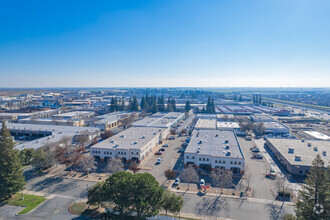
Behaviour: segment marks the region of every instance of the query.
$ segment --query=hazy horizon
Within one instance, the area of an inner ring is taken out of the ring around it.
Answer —
[[[132,87],[183,87],[206,87],[220,88],[247,87],[310,88],[323,87],[328,88],[330,84],[330,12],[330,2],[325,0],[315,1],[264,1],[260,0],[248,1],[203,1],[199,0],[165,1],[98,1],[97,3],[88,1],[46,1],[36,0],[18,4],[12,1],[0,1],[0,88],[33,88]]]

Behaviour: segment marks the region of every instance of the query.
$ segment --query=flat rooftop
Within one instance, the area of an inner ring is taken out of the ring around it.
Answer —
[[[315,131],[303,131],[306,133],[309,135],[310,135],[315,138],[322,140],[330,140],[330,137],[328,135]]]
[[[217,128],[219,129],[224,128],[239,129],[240,127],[238,122],[231,122],[225,121],[219,122],[218,120],[217,124]]]
[[[49,125],[29,124],[7,123],[7,127],[10,131],[33,132],[47,132],[51,133],[51,135],[34,140],[19,144],[14,147],[21,150],[27,148],[34,148],[34,149],[50,144],[55,143],[61,140],[66,137],[72,137],[76,135],[87,134],[94,134],[100,132],[100,128],[90,127],[85,127],[65,126]],[[2,127],[0,124],[0,128]]]
[[[267,115],[261,114],[254,114],[256,115],[252,115],[250,116],[253,121],[258,122],[271,122],[275,120],[271,117]]]
[[[217,124],[217,120],[215,119],[199,119],[196,124],[195,128],[204,129],[216,129]]]
[[[95,145],[94,145],[90,148],[95,149],[127,149],[125,150],[134,149],[141,149],[147,144],[154,138],[165,130],[164,128],[139,127],[132,127],[128,129]]]
[[[325,162],[325,166],[328,166],[330,162],[330,141],[316,140],[306,140],[303,142],[297,139],[288,139],[270,138],[266,138],[292,165],[305,166],[311,166],[312,162],[315,158],[318,153],[321,157],[321,159]],[[296,162],[295,156],[300,156],[301,160]],[[293,148],[293,153],[289,153],[289,148]],[[323,155],[324,150],[326,152],[326,156]],[[315,147],[318,147],[316,152]]]
[[[288,129],[288,127],[284,126],[284,125],[278,122],[262,122],[264,125],[267,131],[267,129]]]
[[[89,111],[73,111],[71,112],[63,113],[52,116],[55,117],[74,117],[88,114],[92,114],[95,112]]]
[[[206,155],[215,157],[236,158],[244,158],[239,144],[237,140],[236,136],[233,131],[207,130],[195,129],[192,134],[192,137],[186,150],[185,153],[191,153],[195,154]],[[230,151],[230,155],[226,154]],[[198,154],[198,148],[200,148]],[[227,144],[226,142],[227,139]]]

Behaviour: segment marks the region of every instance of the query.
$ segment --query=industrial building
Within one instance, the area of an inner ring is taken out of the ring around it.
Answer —
[[[97,144],[92,146],[90,150],[91,155],[95,157],[97,160],[106,161],[111,158],[117,157],[122,158],[124,162],[128,162],[135,161],[139,163],[150,155],[152,155],[155,150],[155,148],[165,140],[166,136],[163,135],[163,133],[166,129],[165,128],[143,127],[132,127],[120,133]]]
[[[251,121],[256,122],[254,123],[263,122],[273,122],[274,120],[273,118],[267,115],[263,114],[257,114],[249,116],[251,117]]]
[[[12,135],[19,140],[19,143],[14,147],[20,150],[27,148],[34,148],[34,149],[45,146],[60,143],[64,139],[69,138],[73,138],[80,135],[88,135],[89,139],[91,140],[95,137],[99,135],[100,129],[92,127],[79,127],[63,126],[59,126],[51,125],[53,126],[45,125],[25,124],[13,123],[7,123],[7,127]]]
[[[117,157],[122,158],[124,162],[136,161],[140,163],[142,161],[147,157],[154,152],[156,147],[160,144],[168,137],[170,133],[170,129],[176,124],[184,117],[183,113],[171,112],[173,113],[157,113],[136,122],[132,124],[132,127],[120,133],[97,144],[92,146],[90,150],[91,154],[97,159],[103,161],[113,157]]]
[[[281,123],[277,122],[261,122],[264,124],[265,128],[265,133],[268,134],[277,135],[284,134],[288,134],[290,133],[290,129],[286,126]]]
[[[237,173],[244,174],[245,160],[235,133],[232,131],[217,130],[211,129],[210,130],[204,129],[195,129],[192,134],[191,139],[185,151],[184,156],[184,162],[185,166],[192,164],[197,169],[201,169],[209,171],[219,168]]]
[[[71,112],[68,112],[60,114],[54,115],[52,117],[53,119],[58,120],[67,120],[82,119],[86,119],[91,117],[94,116],[95,112],[89,111],[75,111]]]
[[[102,115],[95,117],[95,121],[91,123],[91,125],[99,128],[102,130],[108,130],[115,127],[119,126],[121,123],[120,124],[120,119],[127,117],[132,116],[135,118],[139,117],[137,112],[132,112],[120,111],[118,112],[114,112],[107,114]]]
[[[288,139],[270,138],[266,138],[266,144],[273,153],[273,154],[279,161],[287,171],[294,175],[298,175],[302,176],[308,174],[312,164],[312,161],[315,159],[316,155],[320,155],[322,160],[324,161],[325,167],[329,166],[330,160],[329,152],[330,148],[330,141],[316,140],[308,140]]]
[[[70,120],[60,119],[44,118],[23,118],[25,119],[20,119],[19,118],[18,123],[25,124],[31,124],[48,125],[52,125],[69,126],[75,126],[79,127],[84,126],[84,120],[82,119],[74,119]]]

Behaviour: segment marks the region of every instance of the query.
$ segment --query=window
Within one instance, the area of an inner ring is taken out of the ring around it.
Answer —
[[[234,163],[235,164],[237,164],[236,160]]]
[[[227,161],[223,161],[224,165],[226,162]]]
[[[194,159],[194,156],[192,156],[192,159]]]
[[[233,164],[232,160],[230,163],[231,164]]]
[[[217,159],[216,161],[215,159],[215,163],[218,163]]]
[[[206,160],[209,161],[208,157]]]
[[[241,164],[241,162],[238,162],[238,164]]]
[[[189,156],[188,156],[185,158],[189,159]]]
[[[199,161],[201,161],[201,158],[199,158]]]

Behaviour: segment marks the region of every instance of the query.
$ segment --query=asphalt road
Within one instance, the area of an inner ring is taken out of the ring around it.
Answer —
[[[293,207],[284,203],[283,207],[281,207],[282,203],[274,202],[267,202],[263,203],[258,201],[252,201],[237,199],[217,197],[202,196],[194,195],[187,195],[183,195],[184,200],[184,204],[182,212],[187,213],[193,213],[202,219],[204,219],[207,217],[220,217],[233,219],[246,220],[260,220],[258,219],[267,220],[276,220],[281,219],[284,215],[288,213],[293,214],[294,212]]]

